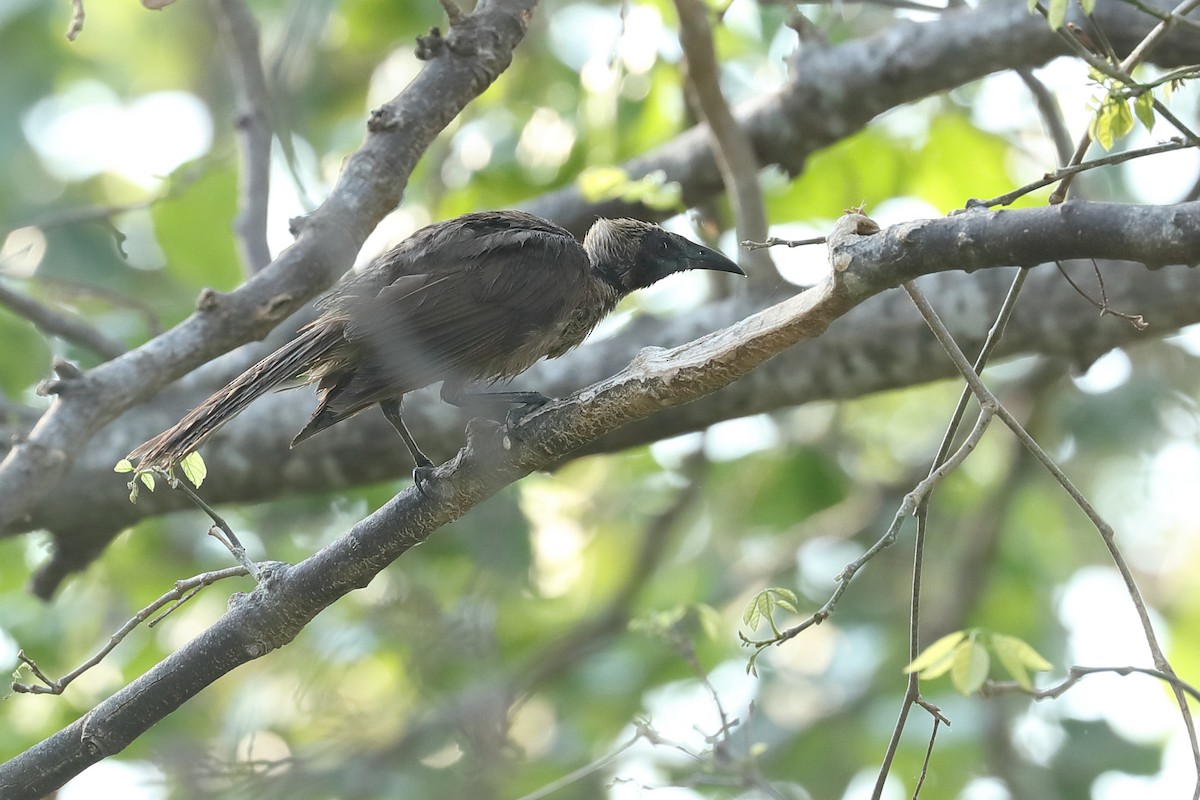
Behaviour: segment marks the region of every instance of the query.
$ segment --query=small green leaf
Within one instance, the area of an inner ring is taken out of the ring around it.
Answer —
[[[1089,135],[1106,151],[1111,150],[1115,140],[1114,131],[1114,115],[1113,104],[1106,99],[1093,117],[1089,125]]]
[[[1142,124],[1148,132],[1152,132],[1156,119],[1154,108],[1154,99],[1151,92],[1147,91],[1138,96],[1134,102],[1134,112],[1137,118]]]
[[[943,669],[933,675],[924,674],[926,670],[944,661],[948,662],[945,669],[949,668],[949,659],[959,645],[967,637],[967,632],[960,630],[944,636],[926,648],[904,669],[904,673],[921,672],[923,677],[936,677],[946,671]]]
[[[761,592],[755,596],[747,606],[743,614],[743,622],[752,630],[756,630],[763,614],[762,609],[764,603],[768,602],[766,596],[766,592]]]
[[[1084,13],[1089,16],[1093,14],[1095,10],[1096,0],[1080,0],[1080,5]]]
[[[1114,109],[1113,134],[1116,139],[1122,138],[1128,134],[1133,130],[1135,123],[1134,116],[1130,108],[1130,104],[1126,101],[1122,99],[1116,98],[1113,103]]]
[[[1038,671],[1047,671],[1053,666],[1030,645],[1019,638],[1002,634],[991,634],[991,647],[1008,673],[1025,689],[1032,689],[1032,681],[1028,673],[1029,670]]]
[[[1051,30],[1057,30],[1063,26],[1069,5],[1069,0],[1050,0],[1047,17]]]
[[[185,478],[197,488],[200,487],[207,475],[207,468],[199,452],[193,451],[183,458],[178,465]]]
[[[155,479],[153,474],[148,471],[137,473],[137,476],[146,487],[151,491],[155,491]]]
[[[951,679],[954,686],[964,695],[970,695],[974,693],[982,686],[988,675],[990,664],[990,658],[987,651],[978,641],[972,640],[969,644],[959,648],[955,654],[951,671]]]
[[[773,587],[766,590],[772,595],[775,605],[792,613],[798,613],[797,606],[799,602],[795,593],[788,589],[781,587]]]
[[[134,471],[134,468],[131,462],[127,459],[120,459],[114,467],[114,472],[119,473],[126,473]]]

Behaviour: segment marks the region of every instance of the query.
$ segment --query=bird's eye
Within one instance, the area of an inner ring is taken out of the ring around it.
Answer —
[[[659,248],[661,252],[665,254],[669,251],[669,242],[665,238],[660,240]]]

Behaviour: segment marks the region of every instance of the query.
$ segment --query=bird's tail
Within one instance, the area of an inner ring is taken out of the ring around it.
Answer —
[[[311,368],[317,359],[343,340],[342,331],[336,326],[309,327],[294,339],[255,364],[186,415],[179,423],[137,447],[126,457],[131,461],[137,460],[138,470],[156,467],[168,470],[193,451],[226,422],[246,408],[251,402],[273,388]]]

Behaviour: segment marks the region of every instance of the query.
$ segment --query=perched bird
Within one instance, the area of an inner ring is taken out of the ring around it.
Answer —
[[[169,470],[222,425],[266,391],[301,375],[317,385],[318,404],[309,421],[293,440],[292,445],[377,403],[406,444],[415,462],[418,482],[434,467],[401,420],[401,400],[405,394],[442,380],[441,399],[454,405],[509,404],[533,408],[549,400],[537,392],[466,392],[473,382],[492,382],[517,375],[542,357],[557,358],[573,348],[628,294],[681,270],[704,269],[743,274],[737,265],[721,254],[648,223],[631,219],[599,219],[581,243],[563,228],[521,211],[476,212],[425,227],[334,287],[318,304],[323,312],[292,339],[225,386],[171,428],[134,449],[128,457],[140,470],[156,467]]]

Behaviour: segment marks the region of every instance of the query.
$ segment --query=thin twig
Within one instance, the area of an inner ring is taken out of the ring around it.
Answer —
[[[180,479],[156,467],[154,471],[163,477],[171,487],[181,491],[212,519],[216,528],[210,528],[209,534],[212,535],[226,547],[242,567],[257,581],[260,576],[260,571],[257,565],[248,557],[245,549],[232,529],[220,515],[189,486],[186,479]]]
[[[1102,315],[1109,315],[1128,321],[1136,330],[1146,330],[1149,326],[1142,315],[1115,311],[1109,307],[1102,276],[1094,259],[1092,261],[1099,284],[1102,296],[1100,302],[1094,299],[1078,285],[1066,270],[1062,262],[1056,260],[1055,263],[1060,273],[1071,287],[1082,297],[1098,309]]]
[[[644,738],[643,732],[645,728],[639,725],[631,738],[606,755],[559,778],[518,799],[519,800],[540,800],[608,766],[621,755],[632,747],[640,740]]]
[[[944,718],[938,710],[926,703],[921,702],[922,706],[931,711],[933,718],[933,725],[922,766],[920,774],[912,795],[913,800],[917,800],[924,783],[927,776],[929,764],[931,760],[938,731],[941,724]]]
[[[81,32],[84,24],[85,14],[83,0],[71,0],[72,14],[72,18],[66,33],[67,40],[73,42]]]
[[[140,624],[168,604],[173,604],[170,609],[149,624],[154,625],[164,616],[195,595],[199,590],[220,580],[247,574],[245,569],[239,566],[206,573],[176,582],[173,588],[139,611],[122,625],[110,638],[107,644],[94,655],[75,669],[55,681],[42,672],[35,663],[22,652],[18,652],[18,658],[44,685],[13,682],[11,686],[13,692],[35,694],[62,694],[67,686],[85,672],[98,664],[131,632]]]
[[[1074,175],[1100,167],[1119,164],[1135,159],[1178,150],[1197,147],[1199,143],[1179,138],[1172,138],[1166,142],[1142,148],[1121,152],[1079,163],[1075,163],[1046,174],[1041,178],[1007,193],[988,200],[972,200],[968,205],[990,207],[999,205],[1008,206],[1017,199],[1036,190],[1063,180]]]
[[[825,236],[821,236],[798,240],[788,240],[775,237],[770,237],[763,241],[743,240],[740,245],[748,250],[755,250],[777,246],[786,246],[790,248],[801,246],[823,244],[827,241]]]
[[[1085,677],[1096,674],[1111,673],[1124,677],[1133,674],[1141,674],[1157,678],[1200,702],[1200,690],[1173,674],[1150,668],[1130,666],[1108,667],[1087,667],[1075,666],[1070,668],[1067,677],[1059,683],[1043,689],[1035,689],[1027,688],[1016,682],[1003,682],[987,681],[980,690],[980,695],[987,696],[1010,693],[1019,693],[1024,694],[1036,700],[1055,699],[1060,697]]]

